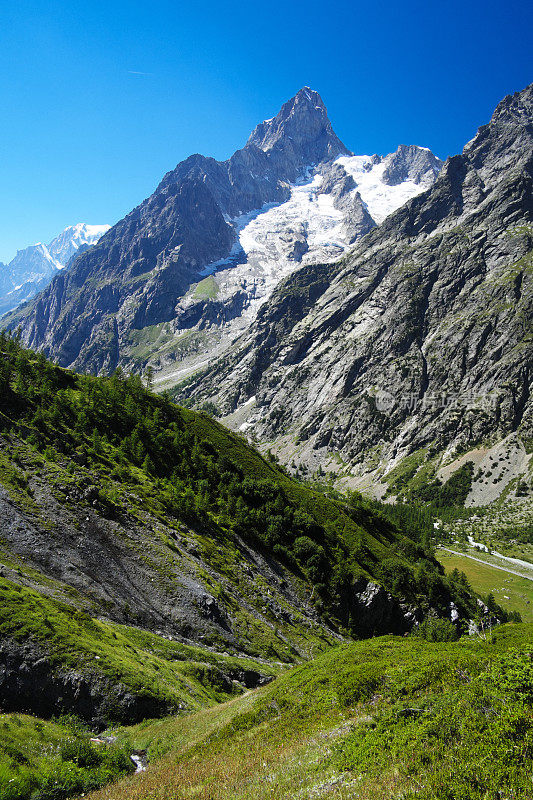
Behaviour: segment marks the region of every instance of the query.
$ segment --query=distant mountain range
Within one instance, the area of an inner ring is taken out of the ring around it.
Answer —
[[[24,341],[66,366],[105,374],[119,365],[140,372],[148,365],[154,368],[158,385],[168,385],[223,352],[254,319],[258,309],[282,279],[303,265],[335,260],[363,235],[410,198],[432,186],[443,163],[424,147],[402,146],[389,156],[354,156],[335,135],[320,95],[306,87],[284,105],[275,117],[258,125],[244,147],[223,163],[197,154],[185,160],[164,177],[154,194],[113,227],[96,249],[79,258],[68,273],[60,274],[36,300],[8,320],[10,325],[22,326]]]
[[[38,243],[18,251],[16,255],[8,265],[0,263],[0,315],[15,308],[21,303],[30,299],[48,284],[59,271],[64,269],[73,257],[81,253],[100,239],[109,229],[110,225],[89,225],[82,222],[68,227],[47,245]]]

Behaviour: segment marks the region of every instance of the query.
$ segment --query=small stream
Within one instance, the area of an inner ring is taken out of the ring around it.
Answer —
[[[130,755],[131,761],[135,764],[136,768],[135,773],[139,773],[145,771],[147,767],[148,761],[146,751],[136,751]]]

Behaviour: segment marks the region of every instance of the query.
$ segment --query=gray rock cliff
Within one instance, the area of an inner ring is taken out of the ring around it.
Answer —
[[[234,353],[219,360],[182,391],[191,398],[211,399],[257,441],[274,443],[283,457],[314,469],[331,463],[332,457],[354,471],[370,469],[370,462],[392,465],[404,456],[424,448],[429,453],[467,449],[478,442],[503,438],[515,430],[528,439],[532,434],[531,383],[532,379],[533,131],[533,90],[532,86],[505,99],[463,152],[447,161],[435,184],[391,215],[359,241],[350,253],[337,263],[299,270],[279,286],[250,329],[235,345]],[[406,150],[401,148],[389,164],[389,181],[404,177],[402,162]],[[432,167],[430,158],[415,163],[409,174],[414,181]]]

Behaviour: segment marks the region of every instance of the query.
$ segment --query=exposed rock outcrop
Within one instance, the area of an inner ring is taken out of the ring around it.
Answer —
[[[407,145],[400,145],[397,150],[391,157],[383,173],[383,183],[393,186],[408,180],[418,184],[423,182],[430,186],[439,175],[442,164],[428,149]]]
[[[36,300],[7,317],[9,328],[21,328],[24,342],[65,366],[107,374],[118,365],[140,373],[149,364],[163,389],[229,348],[237,336],[248,327],[262,304],[280,281],[301,265],[334,260],[385,216],[434,180],[441,162],[422,147],[402,148],[384,159],[353,156],[334,133],[321,97],[306,86],[281,108],[277,116],[258,125],[245,146],[223,163],[196,153],[165,175],[153,194],[110,230],[96,248],[76,259],[67,274],[61,274]],[[395,171],[389,185],[381,179],[384,169]]]
[[[123,685],[107,679],[100,674],[57,666],[46,649],[30,640],[20,643],[10,639],[1,639],[0,644],[0,709],[4,712],[26,712],[45,718],[66,713],[77,715],[97,729],[104,729],[110,720],[130,724],[171,712],[175,710],[152,695],[134,693]]]
[[[349,614],[364,636],[378,635],[385,631],[397,634],[410,632],[422,618],[422,614],[418,609],[414,609],[405,604],[401,603],[381,586],[371,581],[363,581],[355,587]]]
[[[516,431],[531,438],[532,424],[531,383],[532,256],[533,250],[533,91],[532,87],[502,100],[491,120],[464,149],[463,154],[449,158],[434,186],[403,206],[362,239],[347,256],[336,264],[302,270],[287,279],[260,311],[250,331],[239,340],[232,355],[223,358],[185,390],[190,398],[211,399],[227,413],[238,411],[238,424],[259,441],[276,442],[282,457],[310,467],[342,465],[363,472],[380,464],[391,466],[406,454],[425,448],[428,454],[468,447],[487,438],[496,440]],[[389,180],[400,179],[407,148],[389,163]],[[423,179],[430,157],[413,165],[412,179]]]

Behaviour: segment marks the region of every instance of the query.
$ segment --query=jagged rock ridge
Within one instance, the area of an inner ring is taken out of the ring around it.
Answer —
[[[313,468],[343,469],[345,475],[364,475],[379,465],[389,470],[406,455],[419,452],[421,459],[467,449],[480,442],[501,440],[515,431],[527,439],[532,436],[531,371],[532,266],[533,94],[532,86],[501,101],[491,120],[464,149],[463,154],[449,158],[434,186],[399,209],[368,235],[339,263],[296,272],[278,288],[231,356],[222,359],[184,391],[199,401],[209,398],[232,416],[229,421],[260,441],[275,442],[283,458]],[[400,158],[386,168],[390,181],[403,176]]]
[[[96,249],[78,258],[67,275],[60,275],[36,300],[7,319],[10,327],[21,326],[25,343],[46,353],[64,366],[107,373],[120,364],[132,371],[142,371],[148,363],[160,372],[159,383],[170,384],[227,348],[239,333],[246,329],[278,282],[302,265],[335,259],[405,200],[431,186],[442,163],[424,148],[402,146],[387,158],[353,156],[334,133],[321,97],[306,86],[284,105],[275,117],[258,125],[244,147],[224,162],[193,154],[165,176],[153,194],[110,231]]]

